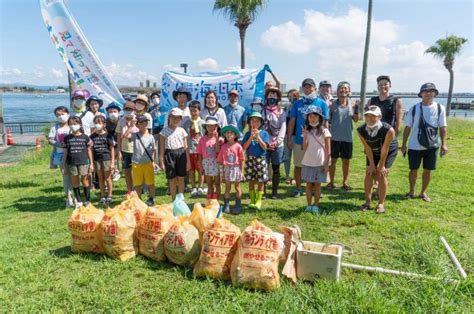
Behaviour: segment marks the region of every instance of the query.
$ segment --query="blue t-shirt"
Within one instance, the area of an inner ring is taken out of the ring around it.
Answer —
[[[246,151],[247,156],[261,157],[265,157],[266,155],[266,150],[262,149],[260,145],[257,140],[252,140],[250,145],[249,146]],[[270,137],[267,131],[261,130],[260,132],[260,136],[263,141],[264,142],[268,145],[269,145]],[[251,131],[248,131],[245,135],[242,141],[242,145],[247,142],[247,141],[251,135]]]
[[[245,109],[245,108],[239,105],[237,105],[234,109],[230,104],[223,108],[226,115],[227,120],[227,124],[230,125],[235,126],[242,134],[243,130],[243,120]]]
[[[305,122],[305,118],[303,114],[306,107],[310,105],[313,105],[321,108],[325,120],[329,119],[328,111],[328,107],[325,101],[319,98],[317,98],[311,101],[308,101],[303,98],[301,98],[293,104],[290,113],[290,118],[295,118],[295,144],[301,145],[303,141],[302,134],[302,128]]]

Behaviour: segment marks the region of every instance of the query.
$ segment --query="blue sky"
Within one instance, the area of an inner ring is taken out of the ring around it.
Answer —
[[[238,30],[222,16],[212,11],[213,1],[197,0],[193,1],[69,0],[69,8],[96,52],[116,83],[134,85],[147,78],[159,82],[163,71],[178,68],[180,63],[188,63],[190,72],[213,70],[224,70],[237,67],[240,63]],[[267,62],[283,82],[292,87],[297,86],[307,76],[317,80],[328,79],[334,82],[345,80],[351,81],[354,89],[359,89],[367,1],[270,0],[247,32],[247,68],[259,68]],[[424,81],[434,81],[442,92],[448,90],[448,74],[441,61],[423,53],[428,46],[447,34],[454,34],[469,39],[455,63],[455,91],[474,91],[474,70],[473,1],[389,1],[375,0],[373,14],[373,34],[368,74],[368,89],[375,89],[375,77],[382,73],[391,75],[395,91],[416,91]],[[65,67],[55,51],[44,26],[37,0],[1,0],[0,82],[23,82],[37,84],[66,84]]]

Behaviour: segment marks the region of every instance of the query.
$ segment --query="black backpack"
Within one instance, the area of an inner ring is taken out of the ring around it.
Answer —
[[[420,104],[420,117],[419,121],[417,138],[420,145],[428,149],[432,148],[436,148],[437,144],[437,139],[438,127],[435,127],[426,122],[423,116],[423,110],[421,102]],[[438,112],[438,125],[439,123],[439,119],[441,112],[441,107],[439,103],[437,104]],[[412,120],[414,120],[415,113],[416,107],[414,107],[412,111]]]

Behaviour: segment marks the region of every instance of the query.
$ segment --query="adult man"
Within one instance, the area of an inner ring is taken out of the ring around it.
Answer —
[[[395,132],[395,136],[397,137],[400,131],[403,114],[403,105],[401,99],[390,94],[391,82],[389,75],[379,75],[376,80],[379,94],[380,95],[370,98],[367,104],[367,108],[372,105],[376,105],[381,109],[382,115],[382,122],[388,123],[394,128]]]
[[[303,93],[302,98],[294,103],[290,112],[290,122],[287,135],[288,141],[288,148],[293,149],[294,161],[294,175],[296,184],[296,188],[293,194],[294,198],[303,195],[304,191],[301,187],[301,163],[304,153],[302,146],[302,128],[304,127],[305,121],[304,113],[306,108],[310,105],[314,105],[321,108],[325,121],[326,119],[325,125],[327,128],[328,112],[328,106],[322,99],[317,97],[314,79],[308,78],[302,81],[302,87]],[[293,133],[295,134],[294,141],[290,140]]]
[[[423,201],[432,202],[426,193],[431,179],[431,171],[436,169],[437,152],[439,147],[439,136],[441,139],[441,146],[440,157],[444,156],[448,150],[446,143],[447,127],[446,115],[444,106],[434,101],[434,97],[438,96],[438,91],[433,83],[426,83],[421,86],[418,96],[422,98],[421,103],[414,105],[407,113],[404,121],[405,127],[403,134],[403,142],[401,150],[404,156],[407,151],[407,141],[409,137],[408,150],[409,165],[410,169],[409,176],[410,191],[404,196],[408,199],[415,198],[415,186],[417,178],[417,172],[423,160],[423,164],[422,186],[419,196]],[[440,136],[438,134],[439,129]]]
[[[328,106],[329,106],[332,104],[333,98],[331,94],[332,92],[332,85],[328,80],[324,80],[319,83],[319,98],[320,98],[325,101]]]
[[[224,108],[224,111],[226,115],[227,120],[227,124],[236,127],[242,135],[244,124],[242,119],[245,111],[245,108],[239,105],[239,95],[238,91],[234,89],[230,91],[228,95],[229,101],[229,105]]]
[[[350,84],[344,80],[337,85],[337,99],[333,101],[330,107],[330,132],[332,136],[331,141],[331,162],[329,171],[330,175],[330,181],[326,188],[329,189],[333,189],[336,187],[334,182],[336,167],[336,165],[338,158],[342,158],[343,182],[342,188],[346,190],[352,190],[348,183],[349,169],[349,164],[353,150],[352,121],[357,122],[358,120],[358,103],[351,103],[350,97]]]

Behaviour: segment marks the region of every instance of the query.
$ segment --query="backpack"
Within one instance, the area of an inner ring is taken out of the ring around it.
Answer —
[[[417,138],[420,145],[428,149],[437,147],[437,139],[438,127],[435,127],[426,122],[423,116],[423,110],[421,102],[420,104],[420,117],[419,121]],[[439,103],[437,103],[438,121],[441,113],[441,107]],[[416,107],[414,107],[412,111],[412,120],[414,120],[415,112]]]

